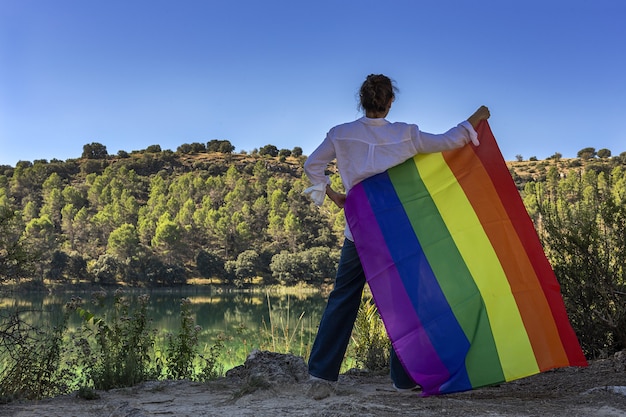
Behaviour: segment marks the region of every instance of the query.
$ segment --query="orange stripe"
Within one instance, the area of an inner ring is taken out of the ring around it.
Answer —
[[[462,149],[444,153],[444,157],[472,205],[501,263],[510,285],[536,358],[539,369],[543,371],[559,366],[568,366],[569,362],[550,308],[535,271],[498,195],[488,174],[480,160],[471,149]]]

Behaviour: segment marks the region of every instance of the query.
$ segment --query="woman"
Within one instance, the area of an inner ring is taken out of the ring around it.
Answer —
[[[489,119],[489,109],[483,105],[465,121],[442,134],[422,133],[415,124],[391,123],[385,119],[395,98],[396,88],[387,76],[371,74],[363,83],[360,90],[360,106],[366,115],[355,121],[337,126],[331,129],[322,143],[308,158],[303,168],[313,186],[306,190],[317,205],[321,205],[326,195],[341,209],[347,196],[332,189],[328,178],[324,173],[328,163],[335,159],[346,193],[357,183],[403,162],[419,153],[430,153],[459,148],[471,142],[478,146],[476,127],[481,120]],[[341,365],[357,314],[366,280],[349,228],[346,223],[345,237],[333,290],[330,294],[309,359],[309,374],[313,380],[337,381]],[[390,364],[393,384],[398,391],[412,390],[418,387],[404,370],[392,348]]]

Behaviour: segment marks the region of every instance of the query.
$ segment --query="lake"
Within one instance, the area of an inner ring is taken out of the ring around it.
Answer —
[[[176,334],[180,327],[180,303],[183,298],[189,299],[196,324],[200,326],[200,350],[207,349],[214,344],[218,335],[223,334],[226,339],[220,361],[226,370],[243,363],[248,353],[254,349],[262,349],[308,357],[325,304],[325,297],[318,293],[300,293],[296,295],[256,292],[228,292],[202,287],[174,289],[133,290],[125,293],[132,305],[139,295],[149,295],[148,312],[152,328],[157,330],[157,346],[164,341],[168,332]],[[0,297],[0,313],[17,305],[26,321],[38,326],[53,325],[62,317],[63,307],[71,298],[77,296],[83,299],[83,307],[99,317],[111,314],[114,296],[111,289],[100,306],[91,302],[92,292],[53,294],[29,293]],[[73,329],[80,325],[82,319],[74,313],[69,319],[69,328]]]

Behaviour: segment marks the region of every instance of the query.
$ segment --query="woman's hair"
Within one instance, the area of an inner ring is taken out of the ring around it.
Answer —
[[[395,94],[398,90],[393,81],[387,76],[380,74],[369,74],[360,89],[359,100],[360,98],[359,108],[367,111],[382,112],[386,111],[389,100],[395,99]]]

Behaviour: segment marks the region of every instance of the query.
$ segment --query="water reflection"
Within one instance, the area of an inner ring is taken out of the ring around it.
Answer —
[[[225,335],[227,340],[223,357],[225,369],[243,363],[248,352],[255,348],[284,352],[288,351],[307,357],[325,304],[325,299],[320,293],[291,295],[264,293],[217,292],[193,288],[181,290],[136,290],[125,292],[124,296],[129,298],[132,306],[135,298],[143,294],[149,294],[148,313],[152,328],[158,330],[157,343],[163,343],[166,333],[177,333],[180,328],[180,303],[182,298],[189,299],[196,324],[201,326],[200,346],[210,347],[219,334]],[[84,308],[100,317],[109,316],[113,312],[114,291],[108,291],[102,303],[93,303],[91,292],[54,294],[20,294],[0,298],[0,320],[5,320],[7,312],[18,307],[24,320],[36,326],[44,327],[56,325],[61,321],[65,304],[74,297],[82,297]],[[81,319],[76,313],[69,318],[70,331],[81,325]]]

